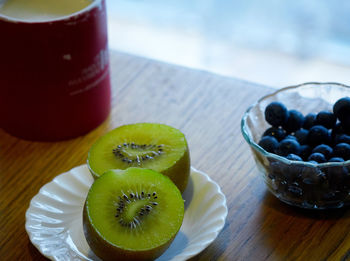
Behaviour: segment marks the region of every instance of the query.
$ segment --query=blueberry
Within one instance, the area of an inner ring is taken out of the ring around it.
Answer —
[[[296,110],[289,110],[289,116],[287,120],[282,126],[287,132],[294,132],[301,128],[303,125],[305,119],[303,115],[303,114]]]
[[[293,154],[288,154],[286,157],[287,159],[295,161],[302,161],[302,158],[300,156]]]
[[[346,160],[350,159],[350,145],[346,143],[340,143],[335,146],[334,146],[333,150],[332,157],[340,157]]]
[[[297,139],[300,144],[306,144],[307,142],[307,138],[309,131],[305,129],[300,129],[296,131],[294,135]]]
[[[341,121],[345,116],[350,115],[350,97],[345,97],[340,99],[334,104],[333,109],[333,111],[336,117]]]
[[[284,130],[281,128],[271,127],[267,129],[263,134],[263,136],[270,136],[274,137],[279,141],[280,141],[284,138],[286,134]]]
[[[350,114],[345,116],[344,116],[342,120],[341,121],[341,125],[344,131],[344,133],[350,134]]]
[[[271,136],[264,136],[260,141],[258,144],[265,150],[269,152],[274,153],[278,146],[278,142],[277,139]]]
[[[324,155],[326,159],[332,154],[333,150],[330,146],[323,144],[319,144],[321,145],[317,145],[312,151],[312,153],[316,153],[316,152],[320,153]]]
[[[268,123],[275,127],[277,127],[281,126],[287,121],[288,115],[288,111],[287,109],[282,103],[278,102],[272,102],[266,107],[265,112],[265,118]]]
[[[312,149],[312,147],[306,144],[300,146],[300,151],[299,156],[302,157],[303,160],[307,160],[307,159],[311,153]]]
[[[269,170],[269,175],[273,178],[280,178],[283,174],[284,168],[282,163],[278,161],[274,161],[272,160],[270,161]]]
[[[310,160],[307,162],[314,164],[318,164],[318,162],[314,160]]]
[[[296,139],[283,139],[279,144],[277,150],[276,149],[277,154],[282,156],[286,156],[289,154],[297,154],[297,156],[300,152],[300,145],[297,141]]]
[[[292,139],[297,140],[297,137],[295,136],[290,134],[290,135],[285,136],[284,140],[285,139]]]
[[[333,128],[336,123],[336,119],[335,115],[331,112],[327,111],[322,111],[318,113],[316,117],[316,125],[321,125],[329,129]]]
[[[326,178],[325,175],[316,168],[305,166],[302,172],[301,177],[302,182],[306,185],[321,185],[325,179]],[[304,187],[304,191],[307,195],[308,193],[308,197],[312,196],[314,189],[318,189],[316,187],[312,187],[308,186],[306,187]],[[318,163],[314,161],[310,163],[318,164]]]
[[[329,162],[344,162],[344,159],[340,157],[332,157],[332,158],[327,161]]]
[[[289,185],[288,188],[288,193],[289,191],[292,195],[292,197],[301,197],[303,194],[303,190],[299,187],[297,185],[293,184],[294,185]]]
[[[336,136],[340,134],[344,134],[344,130],[340,122],[339,122],[332,128],[331,133],[332,140],[333,138],[334,140]]]
[[[291,193],[293,198],[296,197],[301,197],[303,194],[303,190],[296,185],[297,184],[293,184],[289,186],[288,187],[288,192],[290,192]]]
[[[341,192],[344,188],[345,183],[345,179],[348,173],[347,169],[345,167],[341,166],[334,166],[330,168],[327,175],[329,184],[329,187],[333,190],[338,190],[338,192]],[[346,191],[346,195],[348,195],[348,191]]]
[[[310,113],[306,115],[305,118],[303,126],[304,129],[309,129],[315,125],[316,119],[316,114],[312,113]]]
[[[335,137],[335,142],[336,144],[341,143],[345,143],[350,144],[350,136],[345,134],[340,134]]]
[[[322,153],[316,152],[314,153],[313,153],[308,157],[308,161],[316,161],[318,163],[322,163],[326,162],[326,158],[325,157]]]
[[[330,141],[330,135],[327,129],[323,126],[319,125],[314,125],[309,131],[308,137],[307,139],[309,144],[312,145],[324,144],[328,144]]]

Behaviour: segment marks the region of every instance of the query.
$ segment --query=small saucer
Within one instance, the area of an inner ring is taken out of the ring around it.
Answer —
[[[58,176],[41,188],[38,194],[33,197],[26,213],[26,222],[25,227],[31,241],[43,255],[52,260],[100,260],[91,250],[85,239],[82,227],[82,212],[85,200],[93,179],[86,165],[82,165]],[[213,242],[224,226],[227,213],[226,199],[219,186],[204,173],[191,167],[190,181],[183,195],[185,202],[185,214],[182,227],[169,248],[156,260],[187,260],[200,252]]]

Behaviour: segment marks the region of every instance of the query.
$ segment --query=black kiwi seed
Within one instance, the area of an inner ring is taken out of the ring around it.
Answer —
[[[140,225],[140,222],[139,221],[135,216],[134,221],[135,225]]]

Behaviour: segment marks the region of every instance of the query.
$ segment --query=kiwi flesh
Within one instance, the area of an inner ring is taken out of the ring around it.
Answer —
[[[184,215],[184,202],[180,192],[171,180],[163,174],[148,169],[136,168],[132,167],[126,170],[109,170],[103,175],[96,179],[89,190],[85,203],[83,213],[83,223],[84,233],[88,243],[93,252],[99,257],[104,260],[153,260],[161,255],[169,246],[178,232],[182,224]]]
[[[137,123],[135,124],[123,125],[109,132],[97,140],[89,150],[87,163],[94,178],[97,178],[109,169],[126,169],[130,167],[136,167],[152,169],[167,176],[172,180],[182,193],[185,189],[187,185],[190,173],[190,156],[187,142],[184,134],[177,129],[167,125],[155,123]]]

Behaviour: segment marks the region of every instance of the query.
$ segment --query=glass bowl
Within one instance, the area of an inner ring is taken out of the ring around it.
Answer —
[[[270,192],[283,202],[295,206],[308,209],[321,209],[340,208],[350,204],[350,160],[343,162],[322,163],[316,164],[304,161],[293,161],[266,151],[258,145],[258,143],[266,129],[271,127],[265,120],[264,112],[267,105],[274,101],[282,102],[289,110],[293,109],[298,110],[305,115],[309,113],[317,113],[323,110],[332,111],[333,105],[338,99],[346,96],[350,96],[350,87],[339,83],[305,83],[303,84],[284,88],[262,98],[257,102],[247,109],[243,117],[241,123],[241,130],[244,137],[250,147],[259,171],[263,174],[264,180]]]

